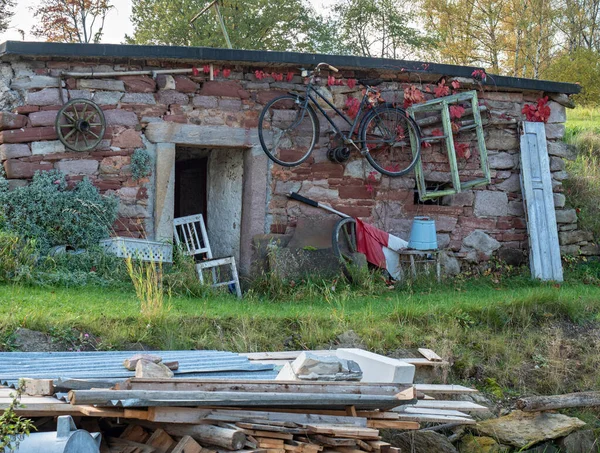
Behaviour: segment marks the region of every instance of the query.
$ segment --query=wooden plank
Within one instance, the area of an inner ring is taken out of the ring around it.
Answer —
[[[365,451],[370,452],[374,451],[374,448],[368,443],[360,439],[355,439],[356,441],[357,446],[361,449]]]
[[[289,422],[304,425],[314,423],[322,424],[353,425],[359,427],[366,427],[367,419],[360,417],[334,416],[325,415],[283,412],[257,411],[244,410],[240,411],[223,409],[215,409],[207,418],[208,420],[226,416],[232,416],[238,419],[237,421],[242,422],[266,423],[270,424],[275,421],[284,423]]]
[[[414,421],[407,421],[377,420],[368,420],[368,426],[372,428],[381,429],[393,429],[412,430],[416,430],[420,428],[419,423]]]
[[[159,453],[167,453],[173,449],[176,444],[175,440],[167,433],[162,429],[159,428],[154,432],[146,442],[146,444],[152,447]]]
[[[239,428],[246,434],[257,438],[261,437],[262,438],[269,438],[276,439],[293,440],[293,434],[280,432],[264,431],[247,429]]]
[[[401,384],[342,382],[300,381],[284,381],[262,380],[243,381],[229,380],[187,379],[146,379],[132,378],[119,385],[119,390],[141,390],[182,391],[233,392],[300,393],[322,393],[380,395],[395,395],[409,389],[412,385]]]
[[[35,396],[49,396],[54,394],[54,385],[52,379],[34,379],[24,378],[24,393],[28,395]]]
[[[265,424],[255,423],[239,422],[235,424],[237,427],[249,430],[268,431],[272,432],[289,433],[293,434],[297,431],[306,431],[299,428],[294,428],[282,426],[277,426]]]
[[[355,439],[343,438],[330,437],[318,434],[309,437],[317,443],[323,445],[337,447],[337,446],[348,447],[355,447],[357,443]]]
[[[287,393],[239,392],[173,391],[134,390],[76,390],[68,392],[68,400],[73,405],[89,404],[112,407],[115,401],[119,401],[122,407],[177,406],[202,406],[267,407],[318,407],[344,408],[350,404],[362,409],[376,409],[391,408],[398,405],[399,398],[388,395],[334,394],[302,393],[303,394]]]
[[[407,414],[420,414],[439,415],[443,415],[468,418],[470,416],[466,413],[456,410],[434,409],[416,408],[412,406],[408,406],[402,408],[402,410],[395,414],[401,416]]]
[[[487,407],[474,403],[466,401],[450,401],[428,400],[419,400],[413,407],[418,409],[422,408],[427,409],[442,409],[455,410],[469,412],[488,411],[489,409]]]
[[[375,451],[380,450],[384,448],[389,447],[392,445],[388,443],[383,441],[369,441],[367,442]]]
[[[120,409],[104,408],[100,408],[93,406],[78,406],[79,411],[83,414],[89,417],[111,417],[113,418],[124,417],[124,410]]]
[[[122,417],[124,418],[133,419],[147,420],[148,418],[148,411],[146,410],[128,409],[124,409]]]
[[[421,392],[428,393],[445,393],[452,394],[475,393],[479,390],[466,387],[459,385],[449,385],[427,384],[415,384],[414,386],[416,390]]]
[[[155,449],[142,443],[136,442],[121,438],[110,437],[109,436],[107,440],[110,446],[112,452],[114,445],[122,449],[116,451],[123,451],[122,448],[127,447],[131,447],[129,451],[137,453],[154,453]]]
[[[377,429],[364,428],[343,426],[322,424],[311,424],[306,426],[311,434],[324,434],[342,437],[357,438],[355,437],[367,439],[370,438],[375,439],[379,439],[379,433]]]
[[[140,425],[129,424],[123,432],[118,438],[122,439],[143,444],[148,440],[150,436]]]
[[[427,360],[437,362],[443,361],[441,357],[433,351],[431,349],[423,348],[419,348],[418,351],[420,354],[424,356]]]
[[[460,417],[444,415],[436,414],[426,414],[413,413],[409,414],[404,414],[400,416],[400,420],[405,421],[414,421],[424,423],[456,423],[468,425],[475,424],[477,423],[474,419],[467,417]]]
[[[544,280],[563,281],[563,274],[554,204],[552,182],[546,141],[545,124],[536,122],[523,122],[523,132],[520,143],[521,147],[521,180],[529,240],[530,254],[530,265],[532,277]]]
[[[172,451],[171,453],[200,453],[204,449],[190,436],[186,434],[180,441]]]
[[[182,423],[197,424],[205,421],[207,415],[211,414],[213,410],[207,409],[184,408],[162,407],[149,407],[147,413],[147,421],[166,423]]]
[[[256,353],[241,353],[240,355],[248,357],[249,360],[251,360],[266,364],[283,365],[288,362],[296,359],[302,351],[280,351],[282,352]],[[434,362],[423,358],[407,357],[405,358],[398,358],[398,360],[417,366],[446,366],[450,364],[446,361]],[[318,355],[332,355],[333,351],[323,350],[311,351],[311,353]]]

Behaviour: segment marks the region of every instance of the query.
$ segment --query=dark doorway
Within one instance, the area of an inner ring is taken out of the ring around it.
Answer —
[[[174,212],[175,218],[180,217],[197,214],[202,214],[207,223],[207,200],[208,158],[195,158],[177,161],[175,171],[175,201]]]

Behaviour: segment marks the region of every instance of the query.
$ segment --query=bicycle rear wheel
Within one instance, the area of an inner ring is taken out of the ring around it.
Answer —
[[[332,232],[332,250],[339,262],[343,272],[347,278],[351,279],[352,275],[352,268],[357,255],[356,222],[353,218],[344,218],[337,222]]]
[[[258,128],[259,138],[262,148],[270,159],[280,165],[290,167],[299,165],[309,157],[316,144],[319,135],[318,120],[314,111],[310,105],[304,106],[305,101],[298,96],[290,95],[283,95],[272,100],[266,105],[260,114]]]
[[[419,126],[407,114],[403,109],[387,106],[382,106],[369,113],[365,119],[360,132],[361,141],[365,150],[364,154],[371,165],[382,174],[393,177],[401,176],[411,171],[416,164],[420,156],[420,144],[421,140]]]

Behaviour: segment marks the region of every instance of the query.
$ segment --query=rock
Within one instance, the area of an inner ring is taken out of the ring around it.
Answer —
[[[112,146],[120,148],[139,148],[143,146],[143,144],[141,136],[141,132],[131,129],[127,129],[112,140]]]
[[[552,443],[548,442],[535,447],[533,448],[522,452],[524,453],[561,453]]]
[[[597,453],[600,449],[600,445],[592,430],[584,430],[570,434],[563,439],[559,441],[559,445],[563,453]]]
[[[31,149],[33,155],[42,155],[58,153],[65,153],[66,149],[63,143],[58,140],[53,141],[45,141],[35,142],[31,143]]]
[[[198,88],[198,84],[192,81],[188,76],[181,75],[174,76],[175,85],[175,89],[180,92],[185,93],[194,93]]]
[[[29,118],[33,127],[44,126],[54,126],[58,112],[58,110],[50,110],[44,111],[32,112],[29,116]]]
[[[124,94],[124,93],[117,91],[98,91],[93,94],[92,99],[96,104],[101,105],[116,105],[120,101]]]
[[[566,165],[563,159],[555,156],[550,156],[550,169],[552,172],[557,171],[563,171],[566,169]]]
[[[352,330],[350,330],[341,334],[336,337],[337,345],[335,345],[339,348],[358,348],[363,349],[365,348],[365,344],[356,332]]]
[[[555,156],[572,160],[576,158],[577,154],[577,150],[575,146],[565,143],[561,141],[556,141],[552,142],[547,142],[548,154],[552,156]]]
[[[36,171],[48,171],[53,169],[53,165],[51,163],[29,162],[24,162],[13,159],[5,161],[4,168],[8,179],[31,179],[34,175]]]
[[[474,426],[474,431],[481,435],[493,437],[501,443],[524,449],[545,441],[565,436],[585,425],[585,423],[577,418],[555,413],[540,413],[534,412],[530,413],[519,411],[514,411],[508,415],[495,419],[486,420]]]
[[[359,381],[362,377],[362,372],[357,364],[351,360],[340,359],[334,355],[328,356],[323,356],[308,352],[302,352],[291,364],[291,369],[298,379],[313,380],[325,380],[329,381],[346,380]]]
[[[516,131],[509,130],[504,128],[490,128],[487,132],[485,140],[487,148],[491,150],[496,150],[500,151],[505,150],[512,150],[519,149],[519,139]]]
[[[97,172],[100,163],[96,160],[86,159],[80,159],[78,160],[69,160],[57,162],[56,169],[61,171],[67,175],[91,175]]]
[[[577,217],[576,210],[574,209],[568,209],[566,210],[557,210],[555,211],[557,223],[561,224],[565,224],[576,223],[577,221]]]
[[[2,144],[0,147],[0,160],[14,159],[22,157],[27,157],[32,155],[31,150],[27,144]]]
[[[77,83],[78,89],[83,90],[87,90],[94,89],[92,90],[115,91],[125,91],[125,86],[122,80],[89,79],[79,79]]]
[[[125,93],[121,100],[121,104],[139,104],[156,105],[156,100],[153,93]]]
[[[8,130],[0,132],[0,143],[28,143],[33,141],[46,140],[54,140],[58,138],[54,127],[36,127],[32,128],[28,128],[13,130]]]
[[[244,90],[240,83],[233,81],[208,81],[204,82],[199,94],[205,96],[238,97],[242,99],[249,99],[250,96],[248,92]]]
[[[128,92],[137,93],[153,93],[156,88],[156,83],[153,78],[146,75],[142,75],[140,76],[125,76],[119,77],[119,80],[123,81],[125,87]]]
[[[500,183],[495,186],[503,192],[509,192],[520,193],[521,191],[520,177],[519,174],[513,173],[507,179]]]
[[[52,87],[59,88],[60,78],[56,77],[36,75],[29,76],[21,77],[14,79],[11,83],[11,89],[24,90],[50,88]]]
[[[8,112],[0,112],[0,131],[4,130],[19,129],[25,127],[27,124],[27,116]]]
[[[510,451],[510,447],[500,444],[490,437],[468,435],[461,439],[459,446],[460,453],[507,453]]]
[[[551,100],[548,104],[550,108],[551,113],[548,119],[548,123],[566,123],[566,110],[564,106]]]
[[[62,103],[59,92],[59,88],[46,88],[42,90],[35,92],[26,92],[26,103],[30,105],[44,106],[51,105],[61,105]],[[63,95],[65,102],[68,98],[67,91],[63,89]]]
[[[555,208],[562,208],[565,206],[566,200],[566,196],[563,194],[559,193],[555,193],[553,194],[554,200],[554,204]]]
[[[559,232],[560,245],[568,245],[586,241],[593,241],[593,234],[590,232],[579,230],[571,231]]]
[[[193,105],[196,107],[200,107],[204,108],[211,109],[217,108],[217,98],[213,96],[208,96],[196,95],[193,99]]]
[[[161,363],[155,363],[152,361],[142,359],[137,362],[135,370],[135,378],[172,378],[174,374],[167,366]]]
[[[445,252],[440,252],[440,262],[442,270],[443,275],[450,276],[454,276],[459,275],[461,271],[460,264],[457,258],[456,258],[449,253]]]
[[[176,88],[175,79],[172,75],[166,74],[159,74],[156,78],[158,88],[161,90],[175,90]]]
[[[476,250],[482,252],[487,255],[490,255],[502,245],[495,239],[491,237],[481,230],[476,230],[463,239],[463,245]]]
[[[509,265],[516,266],[520,266],[524,264],[526,260],[526,258],[523,250],[504,246],[499,249],[498,254],[498,258],[502,261]]]
[[[403,432],[391,430],[382,433],[384,441],[391,443],[395,447],[400,448],[401,452],[422,453],[458,453],[458,451],[444,435],[431,431],[419,431]]]
[[[511,169],[515,167],[516,161],[515,156],[506,152],[499,152],[497,153],[490,153],[488,156],[489,165],[491,169],[497,169],[501,170],[506,169]]]
[[[107,126],[114,126],[119,125],[131,127],[138,125],[138,118],[136,113],[129,111],[118,109],[112,109],[104,112],[105,117]]]
[[[183,105],[187,105],[189,102],[189,95],[173,90],[162,90],[158,92],[157,98],[159,103],[169,105],[174,104]]]
[[[565,134],[565,124],[561,123],[552,123],[554,124],[546,123],[545,128],[546,136],[547,140],[556,139],[562,139]]]
[[[508,214],[510,215],[522,217],[525,213],[523,203],[522,201],[510,201],[508,204]]]
[[[472,206],[474,201],[475,196],[473,191],[467,191],[461,192],[456,194],[443,197],[442,204],[449,206]]]
[[[137,364],[140,360],[144,360],[156,363],[162,362],[162,357],[157,355],[151,354],[136,354],[128,359],[124,359],[123,366],[133,372],[136,368]]]
[[[25,180],[12,179],[8,180],[8,190],[11,191],[16,189],[20,187],[24,187],[28,185],[28,181],[26,180]]]
[[[475,195],[474,210],[474,215],[478,217],[491,217],[506,216],[508,213],[508,198],[506,192],[494,191],[477,191]]]

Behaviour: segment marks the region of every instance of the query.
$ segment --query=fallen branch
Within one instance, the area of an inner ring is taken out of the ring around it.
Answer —
[[[580,407],[591,407],[600,406],[600,392],[581,392],[569,394],[548,396],[537,396],[525,398],[521,398],[517,400],[516,404],[519,409],[526,412],[541,411]]]

